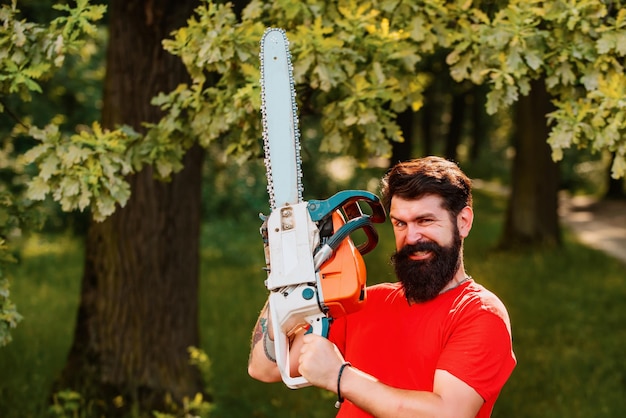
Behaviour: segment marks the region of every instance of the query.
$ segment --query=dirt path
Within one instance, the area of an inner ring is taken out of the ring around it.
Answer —
[[[565,193],[561,193],[559,204],[559,213],[561,221],[574,232],[581,242],[591,247],[605,252],[626,264],[626,200],[605,200],[599,201],[595,198],[584,196],[571,197]],[[473,178],[473,187],[501,194],[506,196],[509,192],[508,188],[503,186]]]
[[[562,196],[560,203],[560,212],[561,220],[579,237],[580,241],[589,246],[603,251],[626,263],[626,200],[608,200],[598,201],[590,197],[582,196],[570,198]]]

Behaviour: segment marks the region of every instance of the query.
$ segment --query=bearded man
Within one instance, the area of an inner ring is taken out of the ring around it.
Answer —
[[[333,321],[328,339],[312,334],[298,333],[290,347],[291,368],[314,385],[337,393],[338,417],[445,417],[458,418],[489,417],[500,392],[515,366],[509,317],[504,305],[495,295],[474,281],[466,272],[463,261],[463,242],[471,230],[473,219],[471,181],[456,164],[438,157],[427,157],[397,164],[382,179],[383,200],[393,227],[397,250],[391,259],[399,282],[368,286],[366,303],[362,309]],[[273,359],[271,326],[267,326],[267,304],[259,316],[253,339],[248,370],[251,376],[262,381],[278,381],[282,378]]]

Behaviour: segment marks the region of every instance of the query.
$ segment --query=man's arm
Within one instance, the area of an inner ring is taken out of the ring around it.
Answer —
[[[433,392],[406,390],[394,388],[381,383],[375,378],[353,367],[345,367],[340,382],[341,396],[374,416],[398,418],[405,417],[431,417],[474,418],[485,401],[474,389],[448,372],[441,370],[435,372]],[[339,370],[344,361],[336,347],[326,339],[315,335],[306,335],[303,339],[303,346],[301,351],[299,372],[310,382],[315,385],[337,393],[338,376]]]
[[[248,367],[248,373],[253,378],[265,382],[277,382],[281,380],[280,372],[276,363],[274,345],[274,336],[267,301],[260,314],[253,331],[251,342],[251,346]],[[301,335],[297,334],[292,340],[290,344],[290,353],[294,353],[290,356],[291,362],[291,375],[295,376],[297,372],[298,360],[301,344]]]
[[[341,382],[341,395],[364,410],[380,418],[386,417],[395,418],[408,417],[465,418],[474,418],[478,412],[484,401],[476,391],[458,378],[443,370],[436,370],[434,380],[434,392],[405,390],[395,388],[382,384],[374,378],[356,369],[349,367],[344,370]]]

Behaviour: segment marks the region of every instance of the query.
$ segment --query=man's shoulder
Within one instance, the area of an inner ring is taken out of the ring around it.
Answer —
[[[406,302],[402,285],[398,282],[385,282],[372,285],[367,287],[367,296],[368,302],[383,302],[387,303],[395,301]]]
[[[367,289],[370,290],[388,289],[396,289],[402,286],[399,282],[382,282],[380,283],[373,284],[367,286]]]
[[[465,293],[472,295],[476,297],[483,303],[491,305],[496,305],[504,307],[504,305],[500,298],[493,292],[481,284],[476,282],[473,279],[465,289]]]
[[[509,317],[506,307],[500,298],[493,292],[482,285],[472,280],[471,284],[467,285],[456,299],[455,304],[457,308],[472,308],[481,312],[488,312],[496,315],[502,318],[507,323],[509,323]]]
[[[368,295],[371,294],[388,294],[400,291],[402,293],[402,285],[398,282],[382,282],[384,283],[379,283],[372,285],[367,286],[367,291]]]

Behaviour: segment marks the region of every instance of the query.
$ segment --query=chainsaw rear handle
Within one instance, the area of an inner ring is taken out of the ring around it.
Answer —
[[[357,246],[357,249],[361,255],[367,254],[368,253],[375,248],[378,242],[378,234],[371,222],[371,218],[366,215],[364,216],[368,218],[369,222],[365,225],[362,228],[367,237],[367,240]]]
[[[357,203],[362,201],[368,204],[372,210],[372,214],[368,215],[373,223],[380,223],[384,222],[386,218],[386,214],[378,196],[370,192],[362,190],[345,190],[339,192],[325,200],[310,200],[308,203],[308,208],[311,218],[314,222],[318,222],[328,216],[337,209],[342,208],[348,219],[359,217],[364,215]]]

